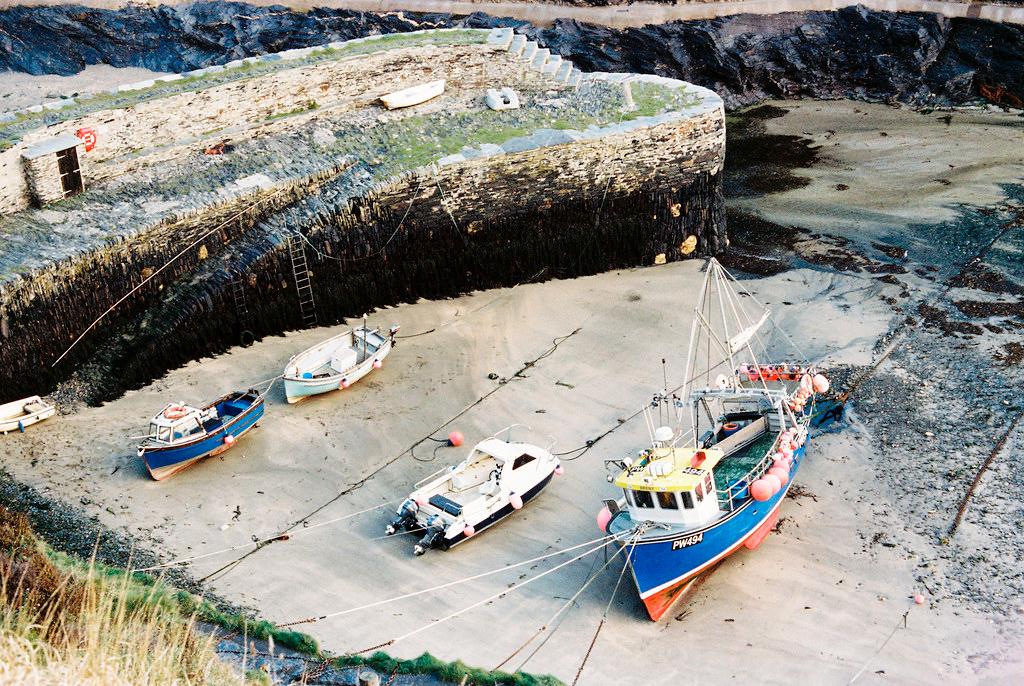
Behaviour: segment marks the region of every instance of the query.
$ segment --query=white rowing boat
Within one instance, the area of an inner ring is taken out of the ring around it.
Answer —
[[[370,330],[364,325],[324,341],[293,357],[286,366],[284,377],[286,395],[288,403],[295,403],[307,397],[349,387],[376,368],[380,368],[393,347],[395,335],[400,328],[394,325],[385,336],[376,329]]]
[[[380,97],[381,101],[388,110],[397,109],[417,105],[432,99],[442,94],[445,89],[445,80],[439,80],[403,89]]]
[[[5,434],[16,430],[24,432],[25,428],[49,418],[55,414],[56,408],[38,396],[31,397],[8,403],[0,406],[0,434]]]

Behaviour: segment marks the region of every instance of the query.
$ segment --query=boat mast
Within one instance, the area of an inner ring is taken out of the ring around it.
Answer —
[[[702,318],[701,309],[707,292],[713,264],[717,261],[713,258],[709,258],[700,292],[694,306],[694,317],[692,322],[685,369],[683,388],[683,396],[688,401],[694,375],[696,359],[696,351],[695,346],[698,341],[697,335],[698,327],[702,326]],[[693,447],[697,448],[697,416],[695,411],[691,411],[691,419]]]

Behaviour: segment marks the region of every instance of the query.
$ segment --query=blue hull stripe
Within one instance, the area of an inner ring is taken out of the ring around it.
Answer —
[[[631,561],[633,575],[641,599],[686,580],[733,550],[762,524],[780,504],[790,487],[804,456],[807,443],[794,452],[794,464],[788,483],[769,500],[760,503],[751,499],[707,528],[683,531],[667,536],[643,538],[634,546]]]
[[[229,434],[237,439],[255,425],[264,415],[264,405],[261,399],[250,409],[233,420],[202,439],[186,445],[163,448],[146,448],[143,454],[147,467],[151,472],[170,466],[203,458],[216,450],[224,448],[224,437]]]

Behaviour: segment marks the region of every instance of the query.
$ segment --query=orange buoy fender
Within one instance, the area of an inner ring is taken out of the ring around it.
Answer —
[[[187,408],[182,405],[172,405],[165,409],[163,413],[164,417],[171,420],[181,419],[186,416],[188,412]]]

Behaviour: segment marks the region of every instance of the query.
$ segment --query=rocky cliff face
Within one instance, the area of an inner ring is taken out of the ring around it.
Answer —
[[[380,15],[342,10],[316,9],[303,13],[276,7],[256,7],[240,3],[198,3],[186,6],[155,8],[131,6],[115,11],[70,7],[13,8],[0,12],[0,68],[31,73],[73,74],[88,64],[103,62],[117,66],[139,66],[162,71],[183,71],[242,57],[366,35],[434,27],[515,25],[587,70],[657,73],[713,88],[734,108],[770,97],[858,98],[901,101],[921,105],[960,104],[981,98],[1017,107],[1024,105],[1024,27],[967,19],[950,19],[930,14],[872,12],[858,6],[837,11],[738,16],[621,30],[562,20],[547,30],[477,13],[460,19],[449,15]]]

